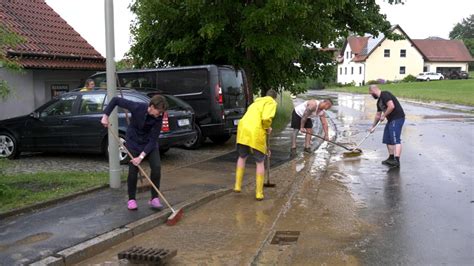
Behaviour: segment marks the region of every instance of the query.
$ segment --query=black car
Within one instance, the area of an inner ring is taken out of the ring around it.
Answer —
[[[119,86],[135,89],[140,91],[153,90],[159,90],[177,97],[190,104],[195,112],[197,137],[189,142],[185,143],[185,147],[196,148],[208,137],[215,143],[223,143],[230,139],[231,135],[236,132],[238,123],[245,112],[247,107],[252,101],[252,95],[247,84],[245,73],[242,69],[235,68],[231,66],[205,65],[191,66],[154,69],[145,69],[121,71],[117,72]],[[104,71],[91,76],[97,86],[106,87],[106,75]]]
[[[107,153],[108,144],[107,131],[100,123],[102,112],[107,102],[107,95],[105,90],[97,90],[89,92],[74,92],[66,93],[57,98],[50,101],[39,108],[31,114],[0,121],[0,158],[15,158],[22,152],[62,152]],[[197,136],[194,130],[194,112],[188,104],[171,95],[161,94],[168,100],[169,110],[164,114],[162,130],[158,141],[161,153],[166,152],[170,147],[179,146]],[[123,97],[132,101],[148,103],[152,95],[132,90],[123,90]],[[127,124],[125,111],[119,108],[119,134],[124,140]],[[128,160],[126,152],[121,151],[120,158],[122,163]]]

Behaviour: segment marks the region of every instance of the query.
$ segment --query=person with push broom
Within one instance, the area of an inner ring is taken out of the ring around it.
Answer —
[[[256,162],[256,200],[264,200],[264,195],[263,191],[265,171],[265,156],[270,156],[270,152],[267,148],[267,134],[270,134],[272,130],[271,125],[276,112],[277,104],[276,100],[277,94],[275,90],[270,89],[267,92],[265,97],[258,98],[248,107],[247,111],[238,124],[237,133],[237,143],[236,148],[239,156],[237,161],[235,186],[234,187],[234,192],[240,193],[244,174],[246,161],[249,155],[252,154]]]
[[[325,111],[331,108],[333,104],[330,99],[325,99],[320,101],[313,99],[304,102],[295,107],[292,113],[291,126],[293,130],[292,135],[291,157],[294,157],[296,154],[296,143],[297,135],[299,131],[306,133],[305,140],[304,151],[309,153],[311,150],[310,146],[313,126],[311,118],[319,117],[321,122],[323,126],[324,136],[324,140],[329,140],[328,128],[328,124]]]
[[[381,163],[393,167],[400,167],[400,159],[402,147],[401,142],[401,133],[405,118],[405,114],[403,109],[396,97],[388,91],[381,91],[377,85],[369,85],[369,92],[374,99],[377,99],[377,111],[373,125],[370,127],[369,131],[373,132],[380,121],[381,122],[387,117],[387,123],[384,130],[383,139],[383,143],[387,145],[389,156],[388,158]]]
[[[127,127],[125,147],[128,150],[130,158],[127,184],[128,184],[128,197],[127,208],[130,210],[137,210],[138,206],[136,201],[137,179],[139,169],[142,170],[140,165],[147,156],[151,170],[151,176],[150,181],[159,189],[161,176],[161,167],[159,150],[157,141],[162,127],[162,115],[168,109],[168,104],[165,98],[160,95],[154,95],[151,99],[149,104],[135,102],[119,97],[113,97],[105,109],[101,122],[104,127],[109,127],[109,121],[108,117],[115,107],[118,106],[128,110],[132,115],[129,127]],[[159,209],[163,207],[158,197],[158,189],[151,188],[151,198],[149,202],[150,208]]]

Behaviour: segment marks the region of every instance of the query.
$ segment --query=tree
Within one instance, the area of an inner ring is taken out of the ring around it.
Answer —
[[[8,57],[7,52],[7,48],[14,47],[23,42],[23,38],[12,32],[4,26],[0,25],[0,68],[4,67],[5,68],[10,71],[19,71],[22,69],[15,59]],[[11,92],[11,88],[6,80],[0,78],[0,99],[5,100]]]
[[[465,18],[459,23],[457,23],[449,34],[450,39],[458,39],[463,41],[467,48],[470,52],[471,56],[474,55],[474,14],[471,14],[469,17]],[[474,62],[471,62],[469,65],[470,68],[474,68]]]
[[[379,7],[374,0],[305,0],[297,1],[275,0],[203,1],[185,0],[180,1],[166,0],[136,0],[131,7],[137,18],[131,30],[134,39],[130,52],[137,67],[159,67],[204,64],[228,64],[243,68],[246,72],[251,88],[256,92],[260,91],[264,94],[268,89],[282,87],[295,93],[299,92],[303,89],[292,86],[308,78],[317,78],[333,72],[333,53],[319,49],[338,39],[345,38],[350,33],[362,34],[369,33],[376,35],[380,32],[390,36],[390,25],[385,16],[379,13]],[[389,0],[391,4],[400,0]]]

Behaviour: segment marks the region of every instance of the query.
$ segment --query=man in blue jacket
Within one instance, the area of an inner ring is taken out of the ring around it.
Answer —
[[[131,120],[126,133],[126,141],[125,145],[130,152],[134,157],[129,161],[128,186],[128,194],[129,198],[127,206],[129,210],[135,210],[138,208],[136,200],[136,196],[138,169],[138,165],[147,157],[151,168],[151,180],[158,189],[160,187],[161,171],[160,155],[158,145],[158,140],[162,125],[162,115],[168,109],[168,104],[165,98],[160,95],[156,95],[151,98],[149,105],[117,97],[112,98],[105,110],[101,122],[104,127],[108,127],[109,123],[108,118],[110,114],[116,106],[121,107],[130,111],[132,115]],[[151,188],[151,198],[148,204],[153,208],[159,209],[163,207],[160,202],[156,191]]]

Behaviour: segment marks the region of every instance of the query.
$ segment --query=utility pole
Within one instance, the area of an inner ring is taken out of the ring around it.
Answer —
[[[114,23],[113,0],[105,0],[105,22],[106,44],[106,68],[107,90],[107,97],[109,102],[116,95],[116,84],[115,75],[116,71],[115,62],[114,29]],[[109,117],[109,123],[112,125],[108,127],[109,132],[108,136],[109,150],[108,148],[109,156],[109,183],[111,188],[120,188],[121,183],[120,176],[119,146],[118,142],[110,132],[113,131],[118,137],[118,124],[117,109],[116,107]]]

